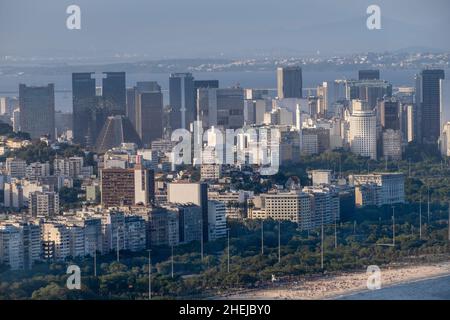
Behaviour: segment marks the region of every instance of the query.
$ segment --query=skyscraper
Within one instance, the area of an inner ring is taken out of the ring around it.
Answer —
[[[377,158],[377,131],[376,116],[374,112],[367,107],[365,102],[360,100],[353,100],[352,105],[353,109],[350,118],[349,142],[350,142],[351,151],[356,154],[376,160]]]
[[[48,86],[36,87],[30,87],[20,83],[19,88],[20,127],[20,131],[29,133],[32,139],[37,139],[44,135],[49,135],[51,139],[55,140],[55,108],[54,85],[50,83]]]
[[[109,115],[126,115],[126,77],[125,72],[104,72],[104,77],[102,80],[102,92],[105,106],[109,111]]]
[[[388,81],[380,80],[349,80],[345,82],[346,86],[346,96],[347,100],[363,100],[367,102],[369,108],[374,109],[377,105],[379,101],[385,97],[389,97],[392,96],[392,85]]]
[[[217,80],[195,80],[194,83],[194,89],[195,91],[200,88],[219,88],[219,81]]]
[[[127,97],[126,106],[126,115],[137,131],[138,131],[138,125],[136,121],[136,117],[137,97],[140,93],[147,92],[161,92],[161,88],[156,81],[144,81],[142,82],[136,82],[136,86],[127,89],[126,93]]]
[[[100,174],[101,182],[101,198],[102,206],[106,207],[129,206],[137,204],[148,205],[150,204],[154,197],[154,174],[153,170],[143,169],[139,161],[134,168],[126,169],[114,168],[102,169]]]
[[[134,127],[136,128],[136,87],[131,87],[133,88],[127,88],[126,93],[126,115]]]
[[[440,104],[441,96],[440,80],[445,79],[445,74],[443,70],[424,70],[417,76],[416,103],[418,104],[420,112],[419,119],[420,123],[421,143],[430,143],[434,144],[437,143],[440,136],[440,131],[441,125],[440,121],[441,103]]]
[[[282,68],[277,68],[277,79],[278,97],[279,99],[290,98],[302,98],[302,91],[303,87],[302,80],[302,69],[299,67],[286,67]]]
[[[198,118],[202,123],[204,130],[208,129],[212,126],[219,127],[223,129],[238,129],[243,127],[244,123],[244,90],[241,88],[222,88],[218,89],[214,88],[201,88],[197,90],[198,98]]]
[[[400,125],[401,113],[400,104],[398,100],[394,98],[387,98],[380,102],[380,112],[381,124],[384,129],[400,130]]]
[[[73,73],[72,76],[73,109],[73,138],[74,142],[83,145],[87,145],[88,136],[90,131],[89,126],[91,119],[92,110],[95,109],[96,101],[96,86],[95,79],[91,77],[93,73]]]
[[[161,91],[155,91],[151,92],[143,92],[138,94],[136,101],[136,129],[144,145],[150,145],[152,141],[162,138],[163,132],[162,120],[163,116],[163,96]]]
[[[196,120],[196,110],[194,94],[195,93],[194,86],[194,79],[191,73],[176,73],[170,75],[169,82],[169,93],[170,101],[169,103],[171,108],[170,115],[170,126],[172,131],[179,129],[189,129],[190,123]]]
[[[380,78],[380,71],[378,70],[360,70],[359,73],[359,80],[379,80]]]
[[[208,187],[206,183],[184,183],[180,182],[178,183],[172,183],[168,184],[167,199],[168,202],[174,204],[194,204],[201,207],[202,211],[202,221],[203,237],[204,241],[208,241],[208,231],[209,227],[208,222]]]

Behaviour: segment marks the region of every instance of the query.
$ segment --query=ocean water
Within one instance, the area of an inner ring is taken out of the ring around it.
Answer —
[[[372,291],[367,291],[340,297],[337,300],[450,300],[450,274],[429,279],[416,281],[411,283],[401,284]]]
[[[72,108],[71,79],[71,73],[64,75],[57,75],[53,74],[43,75],[31,75],[27,74],[19,75],[0,75],[0,96],[17,96],[19,84],[22,83],[29,85],[45,85],[49,83],[55,83],[55,96],[56,110],[71,112]],[[220,87],[228,87],[238,85],[245,88],[276,89],[276,71],[271,71],[207,72],[193,73],[195,79],[204,80],[215,79],[220,80]],[[303,75],[304,88],[313,88],[325,81],[331,81],[337,79],[351,79],[357,78],[357,71],[323,71],[319,72],[305,71]],[[169,78],[169,73],[127,73],[127,87],[131,87],[138,81],[157,81],[162,87],[164,95],[164,103],[169,104],[168,94]],[[395,86],[414,86],[414,76],[419,70],[385,70],[380,72],[382,78],[389,81]]]

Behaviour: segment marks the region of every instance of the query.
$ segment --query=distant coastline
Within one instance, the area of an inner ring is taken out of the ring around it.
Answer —
[[[450,299],[450,286],[441,287],[443,286],[436,287],[436,292],[433,292],[433,287],[426,283],[432,282],[442,279],[448,279],[450,282],[450,261],[404,266],[393,265],[381,267],[382,288],[378,290],[368,290],[366,285],[368,276],[365,271],[330,274],[317,277],[313,279],[304,279],[291,284],[282,284],[278,286],[274,284],[273,288],[248,290],[241,293],[219,296],[218,299],[231,300],[331,300],[345,300],[386,299],[390,300],[403,299],[416,299],[420,298],[420,294],[425,291],[428,294],[422,299],[429,299],[434,295],[441,296],[441,299]],[[408,296],[408,292],[412,292],[412,296]],[[422,285],[427,290],[421,289]],[[448,287],[448,293],[444,292]],[[415,285],[419,289],[414,289]]]

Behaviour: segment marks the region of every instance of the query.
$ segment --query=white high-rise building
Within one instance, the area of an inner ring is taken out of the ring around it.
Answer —
[[[376,201],[375,201],[378,206],[405,203],[405,177],[403,173],[374,173],[376,174],[358,175],[353,175],[349,176],[349,184],[353,186],[357,189],[361,187],[370,186],[376,187],[374,189]],[[356,205],[361,205],[358,201],[358,195],[356,195]]]
[[[440,146],[441,150],[441,154],[444,156],[450,157],[450,122],[448,122],[448,123],[444,125],[443,131],[441,135]]]
[[[41,235],[44,249],[44,258],[47,259],[59,261],[66,259],[70,254],[70,233],[66,225],[59,223],[48,222],[43,224],[42,225],[42,231]]]
[[[349,140],[351,151],[356,154],[376,160],[377,158],[377,132],[376,115],[374,111],[368,110],[363,101],[359,100],[353,100],[352,106],[353,108],[352,113],[349,119],[350,126],[349,135]]]
[[[217,201],[208,201],[208,209],[209,239],[212,241],[221,238],[225,237],[227,233],[226,218],[226,209],[225,205],[221,202]]]
[[[26,161],[23,160],[18,158],[7,158],[6,161],[6,170],[7,174],[14,178],[21,178],[25,177],[26,173],[26,168],[27,166]]]
[[[7,101],[6,97],[0,97],[0,115],[4,115],[8,113],[7,106]]]
[[[40,177],[45,177],[50,176],[50,166],[49,162],[42,163],[38,162],[34,162],[36,163],[32,163],[26,167],[26,177],[31,180],[35,180]]]
[[[35,217],[48,216],[55,216],[59,214],[59,194],[55,192],[46,191],[48,192],[41,192],[37,191],[29,194],[29,211],[30,215]]]
[[[24,193],[22,184],[18,180],[14,179],[12,179],[12,181],[4,184],[4,207],[9,208],[14,208],[18,209],[23,207],[24,205]]]
[[[13,270],[23,269],[24,265],[23,252],[23,237],[20,228],[10,225],[0,225],[0,263],[9,266]]]

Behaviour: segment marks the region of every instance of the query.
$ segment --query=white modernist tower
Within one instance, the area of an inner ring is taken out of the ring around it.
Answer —
[[[352,104],[353,110],[349,120],[350,124],[349,133],[349,139],[351,150],[353,153],[376,160],[377,158],[377,142],[376,113],[372,110],[368,110],[364,103],[359,100],[354,100]]]

